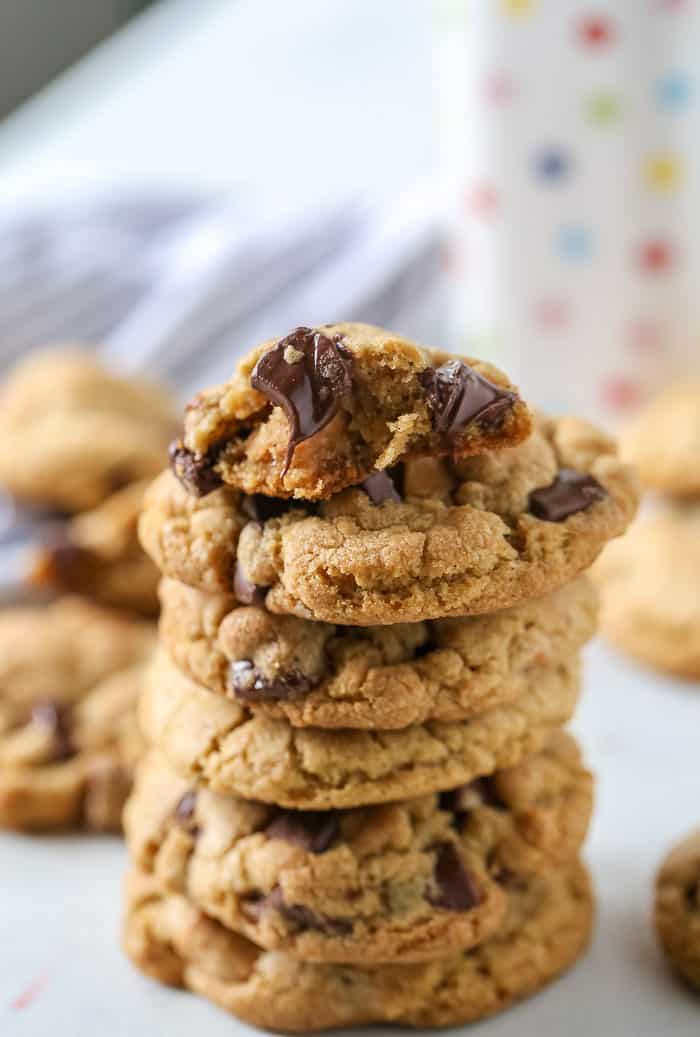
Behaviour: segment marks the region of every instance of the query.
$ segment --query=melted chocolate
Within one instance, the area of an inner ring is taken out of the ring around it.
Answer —
[[[288,471],[296,446],[320,431],[329,423],[338,411],[342,398],[350,392],[352,363],[351,354],[335,339],[331,339],[319,331],[300,326],[260,357],[251,375],[251,385],[274,404],[282,407],[289,423],[289,437],[282,477]]]
[[[329,849],[340,833],[340,815],[334,811],[300,811],[284,810],[279,812],[267,826],[265,833],[268,838],[280,839],[298,846],[311,853],[320,854]]]
[[[438,892],[428,898],[433,905],[455,911],[465,911],[478,905],[481,901],[481,894],[473,878],[466,869],[453,843],[445,842],[436,847],[437,855],[434,874]]]
[[[471,423],[477,421],[484,428],[497,427],[517,400],[516,394],[502,389],[490,382],[463,361],[453,360],[437,368],[429,368],[421,372],[420,379],[432,417],[433,425],[437,431],[450,436],[455,436]]]

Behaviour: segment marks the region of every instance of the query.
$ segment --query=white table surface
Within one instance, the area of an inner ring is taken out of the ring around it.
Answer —
[[[587,852],[599,895],[598,927],[592,950],[573,972],[542,994],[488,1022],[468,1028],[470,1036],[520,1037],[524,1034],[546,1037],[696,1037],[700,1027],[700,1003],[670,975],[655,946],[649,920],[653,872],[669,843],[698,821],[698,725],[700,688],[650,675],[595,644],[589,652],[585,695],[575,725],[598,777],[598,806]],[[190,1037],[195,1033],[215,1037],[253,1031],[191,995],[167,990],[141,977],[122,957],[119,950],[120,879],[125,867],[125,851],[117,840],[97,838],[29,838],[0,836],[2,887],[0,897],[0,1033],[5,1037],[39,1037],[49,1033],[69,1037],[135,1037],[138,1033]],[[21,994],[37,986],[36,996],[23,999]],[[30,1001],[24,1008],[12,1008],[17,999]]]
[[[429,0],[198,0],[197,4],[172,0],[125,31],[0,126],[0,200],[16,208],[62,193],[148,180],[215,186],[252,182],[292,193],[312,192],[318,184],[392,189],[413,182],[432,167],[429,90]],[[700,689],[651,675],[595,645],[590,650],[585,693],[576,725],[599,779],[599,804],[587,851],[600,896],[598,931],[591,952],[572,974],[540,996],[469,1032],[494,1037],[589,1037],[688,1037],[699,1034],[700,1003],[670,976],[655,947],[649,922],[652,874],[669,843],[700,821],[698,747]],[[26,838],[2,835],[0,841],[0,1034],[4,1037],[116,1037],[166,1033],[171,1037],[228,1035],[247,1029],[193,996],[165,990],[139,976],[120,956],[117,939],[125,852],[119,840],[82,837]]]

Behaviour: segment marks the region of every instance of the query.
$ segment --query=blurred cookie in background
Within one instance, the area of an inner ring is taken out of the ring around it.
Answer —
[[[130,484],[112,495],[94,509],[75,516],[66,524],[56,523],[46,526],[39,539],[44,542],[33,551],[30,559],[28,578],[32,584],[83,595],[101,604],[126,609],[154,617],[158,611],[158,569],[141,548],[137,536],[138,518],[148,479]]]
[[[108,611],[74,597],[66,597],[48,605],[23,605],[0,610],[0,827],[23,830],[81,827],[97,830],[118,830],[122,806],[131,786],[132,770],[143,750],[136,720],[136,702],[140,688],[142,667],[151,654],[155,633],[153,625]]]
[[[600,628],[610,642],[630,655],[656,668],[689,678],[700,678],[700,503],[678,507],[639,519],[622,538],[607,545],[593,569],[593,575],[602,592]]]
[[[700,497],[700,380],[693,380],[671,386],[654,399],[640,414],[621,437],[622,457],[637,467],[644,487],[669,496],[687,498]]]
[[[654,921],[658,939],[663,951],[673,966],[686,981],[700,990],[700,828],[674,846],[663,862],[656,879],[654,913]]]
[[[0,483],[22,504],[72,513],[94,508],[118,490],[135,481],[155,476],[162,468],[176,425],[175,405],[168,392],[137,377],[125,377],[109,372],[93,354],[75,347],[35,352],[15,366],[0,389]]]

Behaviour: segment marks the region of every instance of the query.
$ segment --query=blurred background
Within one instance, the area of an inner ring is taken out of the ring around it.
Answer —
[[[242,348],[301,323],[361,318],[502,363],[533,400],[556,411],[569,407],[611,423],[635,410],[656,388],[698,367],[697,243],[692,234],[700,205],[694,56],[700,43],[700,13],[696,0],[381,0],[161,0],[157,2],[7,0],[0,13],[0,358],[3,366],[39,344],[69,340],[96,343],[117,366],[167,376],[182,393],[226,376]]]

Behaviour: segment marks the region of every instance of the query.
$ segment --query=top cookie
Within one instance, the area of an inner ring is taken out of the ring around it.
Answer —
[[[199,500],[188,494],[169,471],[163,474],[147,492],[139,529],[142,545],[166,575],[203,590],[233,592],[242,603],[264,603],[269,611],[345,625],[385,625],[496,611],[561,587],[592,563],[606,542],[623,531],[637,508],[637,490],[633,472],[619,462],[613,442],[586,422],[568,418],[553,421],[539,420],[533,434],[519,446],[451,463],[424,459],[405,463],[400,472],[382,473],[383,487],[350,488],[319,504],[289,505],[260,496],[247,497],[226,486]]]
[[[621,441],[623,456],[638,468],[643,485],[647,488],[671,495],[684,497],[700,495],[700,381],[675,384],[667,389],[650,404],[627,430]]]
[[[92,508],[118,489],[136,480],[154,476],[162,466],[175,425],[173,403],[164,391],[138,379],[119,377],[110,373],[89,353],[73,348],[36,353],[21,363],[9,376],[0,390],[0,482],[21,501],[73,512]]]
[[[174,471],[192,494],[202,496],[225,484],[246,492],[284,498],[324,499],[408,458],[420,455],[457,459],[522,441],[530,433],[530,413],[507,378],[491,364],[422,347],[382,329],[354,322],[312,328],[299,327],[281,339],[264,342],[243,359],[229,382],[200,392],[187,408],[183,440],[172,447],[171,456]]]

